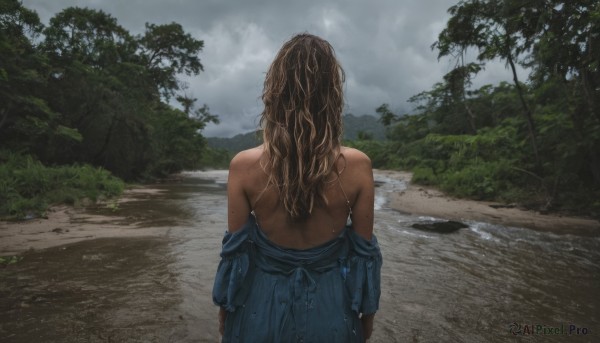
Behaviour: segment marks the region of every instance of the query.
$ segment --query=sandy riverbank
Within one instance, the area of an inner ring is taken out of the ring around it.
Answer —
[[[0,221],[0,256],[8,256],[22,253],[31,249],[35,250],[48,248],[97,238],[122,237],[159,236],[166,234],[164,228],[153,226],[140,225],[144,221],[125,215],[112,215],[94,214],[89,208],[66,206],[52,206],[47,212],[47,218],[39,218],[18,222],[12,222]],[[146,187],[141,187],[128,190],[115,202],[113,206],[147,197],[156,196],[159,190]],[[110,205],[103,204],[98,204],[93,207],[97,209]]]
[[[392,194],[389,200],[390,207],[403,213],[428,216],[444,219],[455,220],[470,220],[498,224],[506,226],[523,227],[538,230],[549,231],[557,233],[568,233],[582,235],[600,235],[600,221],[591,219],[542,214],[537,212],[515,208],[507,208],[498,203],[453,198],[433,188],[411,184],[412,173],[397,171],[377,170],[376,173],[387,177],[407,181],[407,189],[401,192]]]

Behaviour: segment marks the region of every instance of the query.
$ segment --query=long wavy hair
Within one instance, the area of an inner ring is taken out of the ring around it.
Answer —
[[[263,132],[264,155],[263,167],[269,174],[267,186],[277,186],[282,203],[292,221],[302,221],[309,217],[316,204],[328,204],[324,192],[328,177],[334,169],[335,162],[340,154],[342,129],[343,85],[345,74],[337,60],[332,46],[325,40],[311,34],[298,34],[283,45],[271,65],[266,75],[262,97],[264,108],[260,121]]]

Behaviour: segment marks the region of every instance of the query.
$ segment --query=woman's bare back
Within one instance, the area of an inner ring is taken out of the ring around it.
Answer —
[[[316,206],[305,222],[291,222],[280,200],[278,192],[273,186],[264,191],[269,177],[260,165],[263,149],[259,147],[240,152],[231,162],[228,184],[228,226],[230,232],[236,232],[247,220],[250,212],[254,210],[260,230],[274,243],[285,248],[305,249],[319,245],[337,237],[344,228],[349,212],[348,201],[352,210],[352,227],[356,232],[367,240],[371,239],[373,228],[373,210],[374,194],[371,162],[365,154],[355,149],[342,147],[340,157],[336,162],[340,174],[339,181],[336,171],[331,173],[325,192],[328,201],[327,205]]]

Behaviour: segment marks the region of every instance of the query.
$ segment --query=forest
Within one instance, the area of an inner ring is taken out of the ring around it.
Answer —
[[[203,42],[191,36],[177,23],[161,25],[146,24],[144,34],[132,35],[111,16],[103,11],[73,7],[65,9],[50,19],[48,26],[42,24],[36,12],[25,7],[17,0],[1,0],[0,5],[0,216],[17,218],[42,214],[49,204],[58,203],[74,204],[85,199],[94,200],[121,194],[125,181],[146,180],[187,169],[198,168],[207,149],[201,131],[208,122],[218,122],[206,105],[198,106],[197,99],[185,97],[185,84],[178,79],[178,75],[197,75],[204,69],[198,54],[203,50]]]
[[[409,100],[414,106],[413,114],[395,114],[386,103],[375,110],[387,129],[387,142],[356,141],[351,144],[367,152],[376,167],[413,170],[413,182],[436,186],[453,195],[484,200],[493,200],[543,211],[572,213],[599,217],[600,210],[600,3],[592,0],[559,1],[555,0],[524,1],[470,0],[460,2],[449,9],[450,19],[432,47],[440,59],[450,59],[455,67],[429,90],[416,94]],[[503,61],[512,81],[472,88],[472,80],[477,74],[485,72],[486,63],[495,60]],[[519,76],[517,65],[528,72],[527,77]]]
[[[454,67],[438,82],[409,100],[414,109],[409,113],[395,113],[384,103],[374,111],[386,129],[386,140],[373,139],[372,133],[360,132],[356,139],[343,142],[367,152],[376,168],[412,170],[415,183],[435,186],[454,196],[496,201],[538,210],[600,217],[600,2],[589,0],[560,1],[556,0],[467,0],[449,8],[450,19],[431,48],[440,60],[450,61]],[[206,105],[184,95],[186,86],[178,77],[198,75],[204,69],[199,56],[205,46],[176,23],[162,25],[146,24],[143,34],[132,35],[108,13],[85,8],[66,8],[43,25],[35,11],[26,8],[17,0],[3,0],[0,4],[0,218],[20,218],[43,213],[50,203],[76,204],[85,199],[97,200],[119,194],[128,182],[158,178],[183,170],[226,166],[232,153],[208,147],[202,130],[208,122],[219,122]],[[511,82],[473,87],[475,77],[485,72],[487,62],[502,61]]]

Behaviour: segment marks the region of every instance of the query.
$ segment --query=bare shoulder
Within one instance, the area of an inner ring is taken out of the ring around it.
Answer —
[[[342,147],[341,152],[343,156],[338,167],[342,172],[342,178],[346,180],[349,184],[350,189],[354,189],[356,192],[360,192],[362,189],[371,187],[373,183],[373,172],[370,158],[364,153],[357,149],[345,147]]]
[[[353,170],[368,171],[372,171],[372,166],[370,158],[366,154],[359,150],[354,148],[346,147],[342,147],[341,151],[346,161],[348,167]]]
[[[367,240],[372,239],[374,211],[374,181],[371,161],[368,156],[359,150],[351,148],[342,147],[343,160],[346,160],[345,170],[340,177],[346,188],[347,193],[350,194],[352,210],[352,226],[356,233]]]
[[[263,151],[262,146],[257,147],[242,151],[236,154],[232,159],[229,167],[230,171],[234,171],[247,170],[256,166],[259,162]]]

